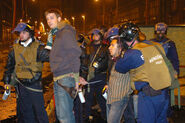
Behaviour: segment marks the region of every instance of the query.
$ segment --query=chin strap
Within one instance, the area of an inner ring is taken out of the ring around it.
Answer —
[[[134,41],[130,44],[132,45],[128,46],[128,49],[131,49],[136,40],[134,38]]]

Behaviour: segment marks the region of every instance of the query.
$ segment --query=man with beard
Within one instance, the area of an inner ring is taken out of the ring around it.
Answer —
[[[5,84],[5,89],[11,87],[11,79],[14,72],[16,75],[16,79],[18,83],[16,84],[17,100],[17,114],[18,122],[21,123],[49,123],[47,114],[44,107],[44,102],[42,86],[41,80],[42,74],[43,62],[47,61],[48,63],[49,59],[49,51],[43,48],[45,47],[39,43],[34,37],[34,32],[32,28],[29,24],[23,23],[19,23],[15,29],[14,28],[13,32],[17,32],[19,36],[19,38],[13,46],[13,50],[8,54],[8,58],[7,63],[5,69],[4,76],[3,80]]]

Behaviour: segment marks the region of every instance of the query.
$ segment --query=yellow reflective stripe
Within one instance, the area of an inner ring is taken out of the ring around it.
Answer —
[[[31,30],[31,26],[27,24],[27,25]]]

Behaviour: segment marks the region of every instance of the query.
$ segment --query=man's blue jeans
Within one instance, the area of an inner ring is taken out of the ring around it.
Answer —
[[[124,111],[127,106],[129,100],[129,96],[125,96],[122,100],[115,102],[114,102],[111,104],[107,104],[107,122],[110,123],[119,123],[123,115]]]
[[[75,123],[75,119],[73,111],[73,100],[69,94],[69,93],[65,91],[62,87],[57,84],[57,82],[63,85],[64,86],[71,87],[75,87],[75,82],[74,78],[70,77],[65,77],[61,79],[56,81],[55,83],[54,81],[54,92],[55,100],[56,110],[57,118],[58,118],[60,122],[65,123]]]

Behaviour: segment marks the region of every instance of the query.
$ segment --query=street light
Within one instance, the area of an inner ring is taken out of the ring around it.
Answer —
[[[102,11],[102,25],[104,25],[105,17],[105,0],[102,0],[102,6],[103,4]],[[94,0],[95,2],[99,2],[99,0]]]
[[[42,26],[39,26],[43,28],[39,31],[44,32],[45,32],[45,27],[43,23],[44,22],[40,22],[40,25]]]
[[[35,21],[35,29],[37,27],[37,23],[39,22]]]
[[[74,27],[75,17],[72,17],[73,23],[73,25]]]
[[[82,15],[83,23],[83,31],[85,35],[85,15]]]
[[[119,2],[120,1],[116,0],[116,18],[118,21],[119,16],[118,18],[118,14]]]
[[[101,0],[102,6],[102,23],[104,26],[105,22],[105,12],[106,0]],[[118,14],[119,12],[118,13],[119,9],[119,0],[116,0],[115,4],[116,3],[115,13],[115,17],[116,19],[114,20],[118,20],[119,16]],[[99,0],[94,0],[95,2],[99,2]]]

